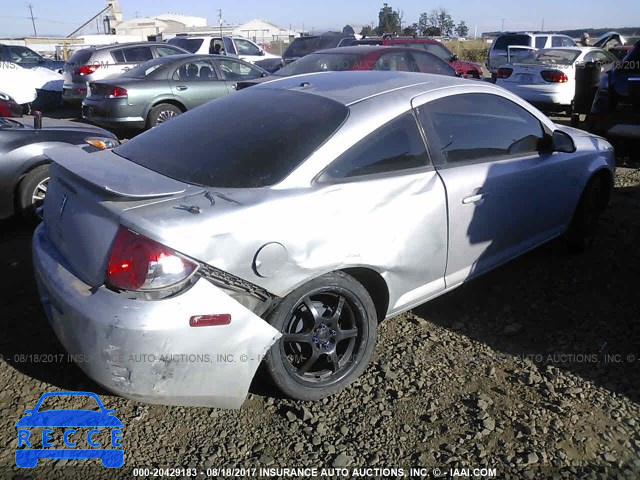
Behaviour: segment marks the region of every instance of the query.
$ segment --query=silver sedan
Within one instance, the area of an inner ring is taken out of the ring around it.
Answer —
[[[55,150],[43,221],[33,239],[34,264],[42,301],[57,337],[91,378],[122,396],[153,403],[240,407],[260,363],[278,388],[295,399],[316,400],[342,390],[362,373],[372,356],[379,322],[436,297],[563,233],[572,249],[582,249],[590,240],[600,212],[606,207],[613,184],[614,153],[607,141],[579,130],[559,126],[517,96],[489,83],[425,74],[377,72],[329,72],[286,78],[241,91],[201,106],[112,150],[90,155],[77,148]]]

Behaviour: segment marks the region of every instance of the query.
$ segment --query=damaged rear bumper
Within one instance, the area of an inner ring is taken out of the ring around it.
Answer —
[[[281,336],[277,330],[215,286],[201,278],[187,291],[175,297],[156,301],[132,300],[102,287],[92,289],[69,271],[57,250],[48,239],[45,225],[40,225],[33,237],[33,261],[41,300],[57,337],[83,371],[92,379],[118,395],[144,402],[172,405],[209,406],[224,408],[239,408],[244,401],[257,368],[266,351]],[[230,314],[232,320],[227,326],[190,327],[190,317],[208,314]]]

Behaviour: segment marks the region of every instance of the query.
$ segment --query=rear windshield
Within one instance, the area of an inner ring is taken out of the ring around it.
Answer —
[[[496,40],[493,49],[496,50],[505,50],[506,52],[508,46],[514,45],[521,46],[531,46],[531,38],[529,35],[517,34],[500,35]]]
[[[404,47],[411,48],[423,49],[430,53],[435,55],[441,59],[447,62],[451,61],[452,56],[451,52],[447,48],[440,44],[436,43],[421,43],[417,42],[397,43],[393,42],[392,46],[400,46]]]
[[[534,63],[568,65],[572,65],[575,60],[577,59],[581,52],[574,50],[550,49],[543,49],[532,53]]]
[[[300,92],[254,87],[212,101],[132,139],[114,150],[117,154],[149,169],[183,182],[209,187],[232,188],[246,188],[270,186],[282,180],[298,166],[334,133],[348,116],[348,108],[338,102],[319,96]]]
[[[68,64],[81,65],[86,64],[91,58],[94,51],[91,49],[83,49],[77,51],[69,58],[67,62]]]
[[[180,47],[192,53],[194,53],[198,51],[202,45],[204,40],[200,39],[180,37],[175,37],[166,42],[172,45]]]
[[[175,62],[175,58],[167,57],[160,57],[143,63],[125,72],[121,77],[132,78],[145,78],[159,68],[168,63]]]
[[[294,39],[294,40],[285,51],[283,55],[284,58],[298,57],[302,57],[308,54],[313,52],[318,49],[318,45],[320,41],[320,37],[302,37]]]
[[[288,76],[314,72],[329,71],[339,71],[350,70],[354,68],[361,56],[357,54],[345,54],[313,53],[298,60],[275,72],[274,75],[279,76]]]

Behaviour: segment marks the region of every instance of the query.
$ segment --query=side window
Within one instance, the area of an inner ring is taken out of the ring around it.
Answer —
[[[523,108],[507,99],[493,94],[473,94],[450,95],[418,107],[418,116],[425,129],[432,153],[439,151],[446,162],[453,165],[500,159],[535,154],[544,132],[541,124],[537,118]]]
[[[455,69],[445,62],[434,56],[425,52],[413,52],[412,50],[411,55],[415,61],[415,65],[416,69],[414,71],[425,73],[432,73],[449,75],[454,76],[455,74]]]
[[[553,38],[552,36],[552,47],[558,47],[562,46],[562,39],[559,37],[554,36]]]
[[[319,181],[339,180],[366,175],[395,172],[427,166],[428,162],[425,146],[412,113],[408,112],[398,117],[380,128],[362,140],[334,161],[320,176]]]
[[[242,39],[235,39],[235,43],[238,50],[238,55],[247,55],[256,56],[260,55],[260,50],[257,46],[250,42],[246,40]]]
[[[123,50],[121,49],[117,49],[119,50],[114,50],[110,53],[115,62],[120,63],[125,63],[125,59]]]
[[[170,56],[178,54],[182,54],[184,53],[177,49],[171,47],[165,46],[158,46],[157,48],[156,46],[156,51],[157,57],[163,57]]]
[[[413,59],[409,58],[405,52],[391,52],[390,53],[386,53],[380,56],[373,66],[373,70],[392,71],[414,71],[412,69]]]
[[[216,60],[218,66],[224,74],[226,80],[235,81],[247,80],[260,77],[262,76],[262,71],[246,63],[231,59],[221,58]]]
[[[224,54],[225,50],[224,45],[222,39],[217,38],[219,39],[212,39],[210,42],[209,53],[212,54]]]
[[[124,58],[126,62],[143,62],[152,59],[153,55],[150,47],[144,46],[140,46],[138,47],[132,47],[123,49],[124,53]]]
[[[540,37],[536,37],[535,40],[535,47],[536,49],[540,49],[545,48],[548,37],[546,36],[542,36]]]
[[[203,60],[195,61],[188,62],[180,66],[174,73],[172,78],[176,81],[188,82],[217,80],[218,79],[212,64],[209,61]]]
[[[575,46],[576,44],[574,40],[568,37],[562,37],[562,46]]]

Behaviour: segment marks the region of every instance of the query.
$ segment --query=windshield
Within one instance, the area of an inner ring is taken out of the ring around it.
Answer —
[[[202,45],[204,40],[202,39],[191,38],[183,37],[175,37],[166,42],[172,45],[180,47],[192,53],[196,53]]]
[[[288,76],[309,73],[327,71],[341,71],[353,69],[356,65],[361,56],[357,54],[323,53],[315,53],[301,58],[296,61],[277,71],[272,75],[279,76]]]
[[[395,43],[394,41],[393,46],[400,46],[410,48],[421,48],[447,62],[451,60],[452,54],[447,48],[440,44],[436,43],[419,43],[415,42],[403,43]]]
[[[320,39],[320,37],[302,37],[294,39],[294,40],[285,51],[283,55],[284,58],[298,57],[302,57],[317,50]]]
[[[508,46],[514,45],[521,46],[531,46],[531,38],[529,35],[519,34],[500,35],[496,40],[493,49],[496,50],[505,50],[506,52]]]
[[[186,183],[209,187],[232,188],[249,188],[270,186],[284,179],[336,131],[348,116],[348,108],[338,102],[319,96],[301,92],[254,87],[209,102],[172,120],[168,123],[152,129],[113,150],[117,154],[151,170]]]
[[[579,56],[581,52],[576,50],[548,49],[543,49],[538,51],[532,51],[529,55],[522,59],[522,61],[545,64],[572,65]]]
[[[145,78],[153,72],[164,65],[175,61],[175,58],[167,57],[161,57],[143,63],[129,70],[120,76],[122,77],[131,78]]]
[[[44,61],[43,57],[38,54],[29,48],[21,46],[7,46],[11,57],[11,61],[15,63],[30,63]]]

